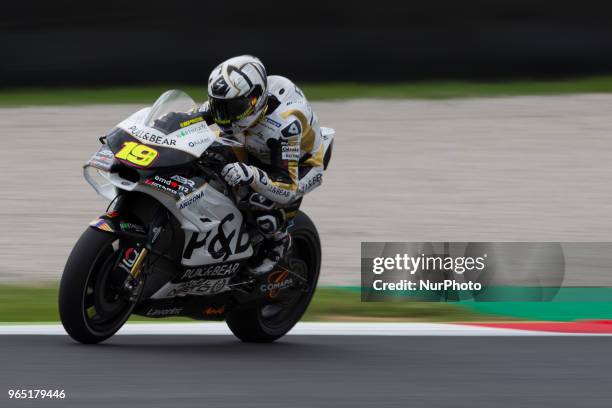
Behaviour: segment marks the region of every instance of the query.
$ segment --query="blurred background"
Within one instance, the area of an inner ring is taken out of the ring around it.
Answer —
[[[0,68],[0,84],[7,86],[77,86],[166,83],[196,84],[205,82],[211,69],[220,61],[236,54],[251,53],[260,57],[272,72],[286,72],[297,81],[353,81],[382,82],[431,79],[504,79],[522,77],[550,78],[577,75],[605,74],[612,72],[612,7],[609,2],[593,0],[560,0],[553,3],[541,0],[433,0],[425,2],[400,2],[385,0],[360,5],[348,0],[333,1],[313,0],[304,3],[235,1],[231,3],[194,0],[177,2],[132,0],[128,1],[113,0],[95,4],[70,1],[23,0],[4,4],[0,18],[2,61]]]
[[[70,249],[88,222],[104,210],[106,203],[82,180],[81,167],[98,146],[97,138],[136,109],[151,104],[164,89],[180,87],[200,102],[205,99],[205,86],[210,70],[227,57],[247,53],[260,56],[271,74],[285,75],[302,87],[324,125],[337,129],[334,157],[322,187],[305,199],[303,208],[316,221],[325,247],[320,289],[311,308],[309,319],[468,320],[521,318],[565,320],[612,317],[609,306],[591,302],[581,310],[575,304],[486,306],[400,302],[360,304],[360,241],[609,241],[612,228],[612,191],[609,184],[612,123],[612,5],[605,1],[480,0],[409,2],[380,1],[363,5],[343,0],[298,2],[116,1],[94,2],[25,0],[3,4],[0,21],[0,169],[4,185],[0,199],[0,321],[56,320],[56,286]]]

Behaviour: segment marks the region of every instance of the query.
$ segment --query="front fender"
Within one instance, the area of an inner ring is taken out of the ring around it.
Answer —
[[[119,237],[123,237],[140,242],[147,242],[148,236],[148,232],[147,227],[134,220],[126,214],[115,211],[114,211],[103,214],[90,223],[91,227],[99,230],[111,233]]]

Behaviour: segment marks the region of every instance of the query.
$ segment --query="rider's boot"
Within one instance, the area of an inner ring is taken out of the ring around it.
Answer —
[[[276,265],[284,258],[291,246],[291,237],[287,230],[287,226],[285,220],[281,220],[274,215],[270,214],[266,214],[256,218],[257,222],[258,228],[264,237],[259,253],[249,261],[249,271],[255,275],[259,275],[267,273],[273,270]],[[278,225],[282,222],[283,225]]]

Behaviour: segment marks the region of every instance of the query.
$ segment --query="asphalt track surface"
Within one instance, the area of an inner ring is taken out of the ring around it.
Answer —
[[[444,101],[376,101],[314,102],[322,125],[337,128],[333,159],[322,186],[304,199],[303,208],[317,224],[323,244],[322,284],[359,284],[360,241],[609,241],[612,228],[612,200],[610,147],[612,95],[574,95],[570,96],[457,99]],[[97,138],[129,114],[142,106],[136,105],[105,106],[0,108],[0,173],[3,179],[0,200],[0,281],[58,280],[71,247],[89,222],[103,211],[105,204],[83,180],[80,167],[98,147]]]
[[[244,344],[229,336],[137,336],[121,335],[95,347],[76,344],[65,336],[0,336],[0,354],[2,365],[0,380],[4,394],[0,399],[0,406],[7,407],[255,407],[429,407],[556,407],[609,407],[612,399],[612,360],[609,337],[458,337],[288,336],[274,344]],[[65,389],[66,400],[9,400],[5,391],[12,388]]]

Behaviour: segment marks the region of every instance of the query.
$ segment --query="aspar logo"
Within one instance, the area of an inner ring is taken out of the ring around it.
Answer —
[[[192,196],[180,203],[179,208],[181,210],[191,205],[201,199],[204,195],[204,191],[203,190],[201,191],[192,195]]]
[[[283,269],[271,273],[268,277],[268,283],[260,285],[260,290],[263,292],[268,292],[267,296],[270,298],[273,298],[277,296],[281,290],[285,289],[293,284],[293,279],[288,277],[290,271]]]
[[[177,315],[181,313],[183,309],[184,308],[171,308],[169,309],[150,309],[146,312],[146,316],[168,316]]]

